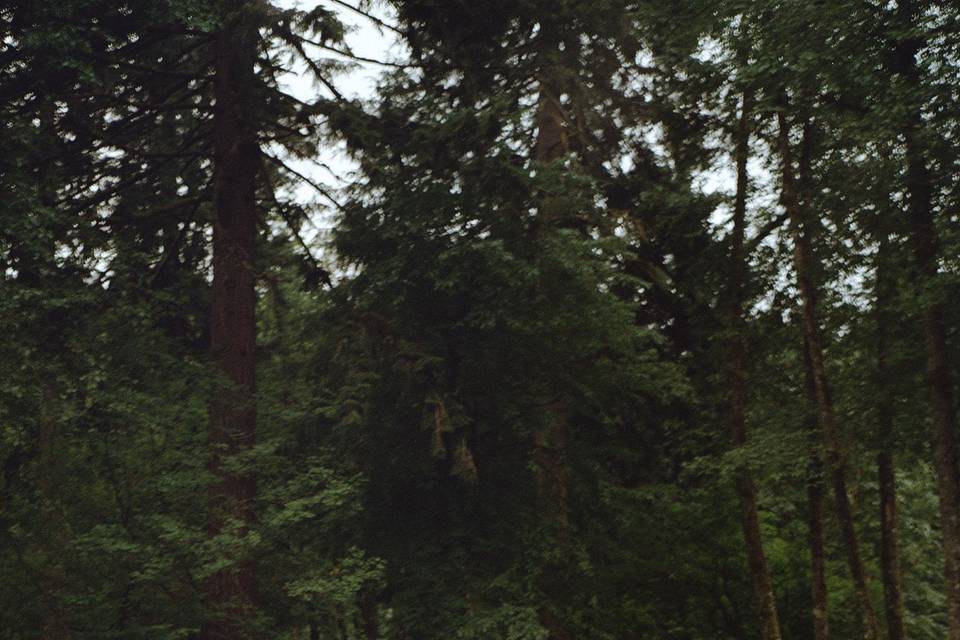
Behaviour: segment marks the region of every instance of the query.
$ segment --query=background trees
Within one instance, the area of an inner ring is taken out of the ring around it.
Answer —
[[[957,630],[956,523],[957,237],[957,10],[949,3],[637,1],[396,2],[338,12],[339,2],[296,9],[244,1],[110,4],[75,0],[51,6],[15,2],[0,9],[5,32],[0,70],[5,150],[2,160],[0,458],[0,624],[4,637],[575,638],[953,638]],[[356,58],[345,44],[346,19],[371,21],[398,38],[399,47],[368,101],[345,100],[335,83]],[[294,164],[342,142],[358,168],[352,182],[335,195]],[[285,74],[296,67],[316,78],[317,96],[307,101],[284,92]],[[335,225],[329,240],[302,232],[319,213],[322,201]],[[305,182],[319,202],[290,197]]]

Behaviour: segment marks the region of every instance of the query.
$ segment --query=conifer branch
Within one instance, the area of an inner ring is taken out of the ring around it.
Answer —
[[[401,36],[405,36],[404,32],[395,26],[390,24],[379,18],[369,13],[342,0],[331,0],[331,2],[345,8],[366,18],[378,26],[391,31]]]
[[[310,186],[342,212],[346,213],[346,208],[330,194],[328,190],[316,182],[295,169],[291,167],[278,158],[264,152],[261,154],[268,160],[299,179]]]

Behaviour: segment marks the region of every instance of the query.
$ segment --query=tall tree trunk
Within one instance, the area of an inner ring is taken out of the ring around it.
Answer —
[[[947,352],[943,302],[931,301],[924,311],[924,328],[927,356],[927,383],[933,412],[935,433],[933,446],[939,498],[941,525],[945,558],[950,640],[960,640],[960,511],[960,478],[957,471],[956,432],[957,424]],[[936,248],[929,197],[929,185],[919,184],[928,180],[927,171],[919,158],[913,136],[906,136],[908,151],[908,190],[915,258],[921,276],[928,284],[937,276]]]
[[[72,637],[66,612],[61,601],[67,577],[62,558],[69,543],[70,531],[63,510],[63,504],[58,494],[56,469],[59,465],[56,448],[58,430],[55,416],[51,415],[51,407],[55,406],[55,393],[53,383],[45,382],[42,389],[43,399],[40,415],[38,446],[38,485],[40,501],[39,509],[41,529],[41,543],[45,557],[45,566],[41,567],[39,581],[42,588],[45,613],[44,623],[39,636],[42,640],[67,640]]]
[[[810,457],[808,467],[807,492],[808,512],[808,541],[811,557],[811,608],[815,640],[827,640],[829,633],[828,591],[826,579],[826,558],[823,521],[824,479],[822,438],[818,432],[818,405],[808,340],[804,336],[802,356],[808,409],[805,413],[805,430],[810,439]],[[810,207],[814,186],[812,171],[814,146],[812,121],[805,119],[799,165],[798,199],[801,207]],[[808,243],[812,241],[812,235],[815,225],[807,224],[805,231]]]
[[[908,214],[917,276],[916,290],[924,292],[924,331],[927,357],[926,368],[928,391],[933,412],[934,432],[933,450],[938,489],[940,518],[943,542],[948,611],[948,640],[960,640],[960,482],[956,446],[957,419],[948,356],[943,302],[939,294],[932,290],[938,278],[938,240],[934,224],[933,193],[932,179],[924,153],[923,124],[920,104],[909,104],[901,131],[904,141],[907,167],[905,181]],[[893,71],[900,76],[912,97],[920,90],[920,80],[915,57],[924,43],[920,38],[909,37],[897,41],[894,48]],[[911,0],[900,0],[898,4],[903,29],[916,26],[916,8]]]
[[[894,390],[888,369],[889,347],[889,308],[893,285],[888,272],[890,255],[889,239],[884,231],[881,236],[877,260],[876,289],[877,339],[877,370],[879,394],[877,406],[880,450],[877,457],[879,483],[881,543],[880,550],[881,569],[884,588],[884,604],[889,640],[902,640],[906,639],[899,552],[896,500],[896,485],[893,449],[894,408],[892,402]]]
[[[744,332],[743,308],[745,293],[746,256],[744,250],[748,180],[747,165],[749,150],[751,95],[744,93],[737,132],[736,147],[737,184],[734,208],[728,285],[727,322],[729,335],[727,349],[728,427],[732,448],[737,449],[743,447],[747,440],[745,419],[746,399],[746,342]],[[741,512],[741,522],[748,559],[748,565],[760,621],[762,640],[779,640],[781,636],[772,581],[763,547],[758,515],[756,487],[747,468],[740,468],[735,477]]]
[[[823,489],[822,468],[818,458],[811,471],[811,477],[808,481],[807,490],[808,516],[808,536],[811,558],[811,593],[814,636],[815,640],[827,640],[829,636],[828,609],[828,595],[825,564],[825,551],[823,525]]]
[[[845,456],[840,445],[824,361],[817,314],[817,293],[813,275],[813,255],[806,232],[806,223],[796,187],[789,135],[789,125],[785,114],[781,109],[778,113],[778,146],[782,168],[782,201],[789,217],[794,247],[793,256],[802,306],[803,332],[808,346],[809,364],[813,379],[818,409],[818,420],[824,443],[825,454],[834,494],[838,522],[846,551],[848,564],[860,609],[865,640],[880,640],[880,625],[870,599],[867,576],[860,551],[847,489]]]
[[[808,402],[808,409],[805,416],[805,429],[810,437],[812,451],[809,460],[807,485],[808,523],[808,540],[811,564],[810,571],[813,626],[815,640],[827,640],[829,636],[828,613],[828,593],[826,580],[824,535],[823,524],[823,467],[820,453],[821,447],[816,442],[822,439],[817,435],[818,413],[816,393],[807,340],[804,337],[802,354],[805,377],[805,389]]]
[[[380,637],[378,618],[378,605],[375,592],[365,591],[361,593],[359,601],[359,609],[365,640],[378,640]]]
[[[557,542],[562,543],[567,539],[569,527],[568,498],[569,481],[566,457],[569,438],[567,404],[561,397],[551,397],[545,403],[548,414],[547,423],[534,434],[534,459],[536,487],[544,518],[556,528]],[[538,100],[536,116],[537,132],[533,146],[533,159],[536,163],[549,164],[559,159],[569,151],[565,117],[560,102],[560,91],[556,80],[558,41],[556,30],[557,25],[548,20],[541,24],[542,31],[537,43],[540,65],[538,76]],[[555,195],[544,194],[540,196],[538,217],[533,226],[534,239],[540,239],[547,229],[558,223],[562,204]],[[546,631],[548,640],[568,640],[570,636],[563,622],[547,603],[540,606],[537,613],[540,624]],[[560,563],[551,559],[541,566],[540,587],[548,601],[559,585]]]
[[[38,582],[41,588],[45,619],[39,637],[43,640],[67,640],[72,637],[68,616],[62,601],[67,576],[63,561],[71,535],[60,492],[62,483],[56,470],[63,464],[58,449],[60,434],[57,412],[58,406],[58,383],[52,371],[40,381],[41,403],[39,408],[37,440],[37,485],[39,502],[38,509],[40,530],[37,539],[44,562],[39,571]],[[56,209],[58,178],[53,160],[58,147],[58,133],[54,103],[50,98],[41,104],[40,113],[43,135],[36,149],[38,201],[47,210]],[[47,229],[43,237],[22,247],[14,246],[11,253],[17,258],[18,283],[40,292],[50,281],[51,264],[56,252],[54,229]],[[61,322],[57,313],[47,313],[41,324],[47,329],[39,335],[42,345],[53,352],[62,347]]]
[[[555,25],[545,22],[542,26],[542,34],[538,42],[541,67],[538,79],[538,103],[536,115],[537,131],[533,148],[533,158],[537,163],[546,164],[556,161],[570,150],[565,127],[566,120],[560,103],[555,70],[558,42]],[[535,459],[538,489],[548,509],[564,529],[567,522],[567,473],[564,459],[568,438],[566,405],[562,400],[554,398],[546,404],[550,415],[548,426],[535,434]],[[543,232],[548,226],[557,222],[559,203],[555,196],[545,195],[540,198],[538,219],[535,226],[537,234]]]
[[[258,27],[249,23],[244,0],[231,1],[215,43],[215,211],[213,253],[213,288],[211,322],[211,347],[214,360],[223,377],[225,388],[216,389],[210,403],[210,467],[216,479],[210,493],[210,533],[217,536],[229,522],[239,522],[244,528],[254,520],[255,477],[249,472],[224,471],[223,460],[250,449],[255,443],[255,292],[254,255],[257,224],[255,181],[259,155],[250,102],[257,49]],[[244,622],[255,604],[255,567],[253,561],[245,557],[218,572],[207,583],[207,597],[212,613],[200,636],[206,640],[232,640],[249,637]]]

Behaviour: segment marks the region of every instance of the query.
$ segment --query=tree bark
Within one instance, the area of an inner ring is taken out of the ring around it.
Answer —
[[[379,640],[380,634],[378,619],[378,606],[376,597],[374,593],[369,591],[363,591],[359,597],[359,606],[360,614],[365,640]]]
[[[811,590],[814,636],[815,640],[825,640],[829,639],[828,604],[828,593],[826,579],[823,522],[823,493],[822,470],[818,466],[813,472],[817,475],[808,481],[807,491],[808,503],[808,532],[811,557]]]
[[[811,436],[812,452],[810,456],[807,484],[808,522],[808,541],[811,559],[811,594],[814,640],[825,640],[829,639],[828,610],[828,593],[826,580],[824,535],[823,524],[823,467],[820,453],[820,447],[816,445],[817,435],[818,414],[816,392],[807,341],[805,337],[802,352],[805,377],[805,389],[809,407],[805,419],[806,432]]]
[[[939,498],[939,510],[945,560],[948,613],[948,640],[960,640],[960,472],[958,468],[956,434],[957,422],[948,357],[943,303],[939,294],[932,290],[938,278],[939,243],[934,225],[933,182],[924,153],[922,107],[910,104],[901,126],[907,164],[905,180],[907,207],[916,271],[915,289],[924,293],[924,334],[926,346],[926,377],[934,424],[933,451]],[[924,43],[920,38],[908,37],[895,42],[892,70],[902,79],[907,90],[916,93],[921,86],[915,57]],[[916,8],[911,0],[900,0],[898,10],[904,27],[914,27]]]
[[[960,478],[957,473],[956,432],[957,424],[947,352],[944,307],[940,301],[927,303],[924,313],[924,331],[927,355],[927,383],[933,412],[935,433],[933,446],[939,498],[941,525],[945,558],[950,640],[960,640],[960,514],[957,509],[960,502]],[[936,275],[936,247],[929,201],[922,203],[930,189],[915,183],[927,171],[919,169],[923,162],[909,156],[917,156],[914,148],[908,154],[908,188],[915,259],[922,279],[929,283]],[[907,148],[916,146],[908,135]]]
[[[257,29],[244,14],[246,0],[233,0],[228,6],[223,25],[216,38],[214,91],[216,100],[214,116],[215,188],[215,213],[213,247],[213,287],[211,321],[211,346],[213,359],[223,378],[223,387],[215,389],[210,404],[210,468],[216,480],[210,490],[210,535],[220,534],[229,523],[241,523],[241,533],[254,521],[255,476],[248,472],[224,471],[223,460],[254,447],[255,439],[255,285],[254,260],[257,222],[255,183],[259,154],[249,100],[255,80],[253,73],[257,52]],[[250,637],[244,623],[255,604],[255,567],[253,561],[244,557],[216,574],[208,581],[206,593],[211,616],[200,634],[204,640],[233,640]]]
[[[565,459],[568,436],[566,403],[554,398],[546,404],[550,414],[548,426],[535,434],[534,451],[534,460],[537,470],[537,483],[538,491],[551,515],[556,517],[563,531],[568,523],[567,505],[568,481]],[[536,116],[537,132],[533,148],[533,158],[537,163],[548,164],[559,159],[570,150],[565,129],[565,119],[559,97],[554,68],[558,42],[555,30],[557,26],[545,22],[538,45],[541,58],[541,67],[538,79],[538,102]],[[554,196],[545,195],[540,198],[539,213],[536,228],[538,234],[557,221],[559,204]]]
[[[73,637],[61,599],[66,585],[67,575],[61,559],[69,544],[70,533],[58,492],[55,469],[58,465],[56,446],[58,431],[56,418],[50,414],[50,405],[55,406],[55,395],[53,383],[45,382],[42,389],[43,403],[40,414],[40,425],[38,443],[39,462],[38,467],[39,510],[41,529],[41,544],[45,558],[45,566],[40,569],[40,581],[43,591],[42,599],[45,610],[45,618],[40,637],[43,640],[68,640]]]
[[[727,312],[727,327],[729,334],[727,347],[728,429],[733,449],[743,448],[747,441],[745,413],[746,407],[746,342],[744,332],[743,306],[745,294],[746,256],[744,251],[748,179],[747,165],[749,150],[751,95],[744,93],[736,137],[737,184],[733,216],[733,227],[731,239]],[[758,515],[756,488],[749,471],[742,467],[736,471],[736,486],[740,504],[741,522],[748,559],[748,565],[760,622],[762,640],[779,640],[781,636],[772,580],[763,547]]]
[[[569,524],[567,450],[569,439],[568,420],[569,410],[566,402],[557,396],[546,400],[547,424],[534,434],[533,459],[537,492],[544,519],[556,530],[556,544],[563,544],[568,540]],[[547,19],[541,25],[542,31],[537,43],[539,59],[538,82],[538,99],[536,115],[537,132],[533,145],[533,160],[539,164],[549,164],[562,158],[569,150],[565,117],[561,106],[556,67],[558,46],[557,25]],[[557,576],[562,573],[556,560],[544,561],[540,569],[539,585],[547,600],[537,610],[539,622],[546,632],[548,640],[568,640],[570,636],[563,623],[547,603],[562,581]],[[539,241],[550,226],[558,224],[562,205],[557,196],[549,194],[540,194],[538,216],[532,227],[534,241]]]
[[[568,142],[564,127],[565,120],[556,89],[545,72],[541,77],[536,121],[538,129],[534,149],[534,160],[543,163],[549,163],[562,157],[568,150]]]
[[[807,485],[808,517],[808,534],[811,557],[811,597],[814,640],[827,640],[829,633],[828,591],[826,579],[826,559],[823,522],[824,478],[822,437],[818,435],[818,405],[808,340],[804,337],[802,354],[805,376],[805,390],[809,407],[805,417],[806,431],[810,438],[811,453],[810,454]],[[811,197],[814,187],[812,168],[814,146],[812,121],[805,119],[799,163],[799,173],[798,198],[801,208],[811,206]],[[805,231],[808,243],[813,243],[812,234],[815,227],[808,219]]]
[[[899,552],[896,500],[896,483],[893,453],[894,408],[892,402],[894,390],[888,369],[889,329],[889,306],[893,291],[888,271],[889,251],[889,239],[884,231],[881,236],[877,260],[876,290],[877,338],[877,370],[879,394],[877,406],[880,450],[877,457],[880,500],[880,517],[881,539],[880,551],[881,571],[884,587],[884,604],[889,640],[906,640]]]
[[[825,455],[835,499],[837,518],[847,555],[847,560],[860,610],[865,640],[880,640],[880,625],[869,596],[868,580],[860,551],[847,489],[845,456],[840,445],[824,361],[817,314],[817,292],[813,277],[813,254],[805,232],[806,222],[797,191],[789,135],[789,125],[785,114],[781,109],[778,113],[778,150],[781,158],[782,178],[782,202],[790,219],[790,227],[794,245],[793,256],[801,300],[803,331],[808,347],[809,362],[818,409],[818,421],[824,442]]]
[[[44,562],[39,571],[38,581],[41,588],[45,618],[39,637],[43,640],[68,640],[73,637],[66,609],[62,601],[67,581],[63,559],[69,544],[71,533],[60,492],[62,483],[57,470],[62,463],[58,449],[61,436],[56,412],[59,405],[58,383],[54,372],[48,369],[39,383],[41,398],[38,418],[37,447],[37,476],[39,529],[37,539]],[[36,150],[38,201],[47,210],[56,209],[58,177],[55,172],[55,163],[51,160],[57,148],[59,137],[53,100],[43,100],[39,110],[43,134]],[[16,259],[19,284],[41,291],[48,282],[56,249],[51,232],[43,240],[20,247],[14,246],[12,252]],[[41,333],[40,343],[52,352],[64,348],[57,314],[48,313],[40,317],[46,330]]]

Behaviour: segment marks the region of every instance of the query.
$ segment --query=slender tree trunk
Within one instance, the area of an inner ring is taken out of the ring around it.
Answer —
[[[822,437],[818,432],[818,404],[808,341],[805,335],[802,354],[808,410],[805,416],[805,430],[809,436],[811,449],[807,485],[808,517],[808,542],[811,554],[811,596],[814,640],[826,640],[829,636],[828,592],[826,579],[825,548],[823,520],[824,478]],[[812,163],[814,150],[813,129],[811,121],[807,119],[804,125],[800,157],[798,199],[803,207],[809,207],[814,185],[812,173]],[[810,243],[814,226],[808,224],[804,230]]]
[[[56,442],[58,435],[56,420],[50,413],[50,407],[54,402],[55,396],[52,383],[45,383],[43,389],[43,405],[41,409],[38,448],[39,459],[38,484],[40,503],[41,543],[46,557],[45,566],[40,569],[40,583],[42,587],[45,618],[40,637],[44,640],[67,640],[72,637],[66,612],[61,602],[62,593],[66,584],[66,572],[61,558],[67,549],[70,533],[63,511],[61,499],[57,494],[56,470],[58,463],[56,456]]]
[[[210,493],[210,534],[217,535],[232,521],[246,527],[254,520],[255,477],[250,473],[223,470],[224,459],[250,449],[255,443],[255,292],[254,255],[257,215],[255,197],[255,183],[259,151],[249,110],[258,35],[256,26],[246,23],[244,0],[231,1],[215,45],[215,211],[213,251],[213,287],[211,329],[211,347],[214,360],[223,377],[225,388],[216,389],[210,404],[210,442],[212,449],[210,467],[216,479]],[[255,603],[255,567],[251,559],[242,559],[215,574],[207,584],[207,596],[212,616],[200,634],[204,640],[232,640],[249,637],[244,624]]]
[[[807,340],[804,337],[802,354],[805,377],[805,389],[808,402],[808,408],[805,418],[805,429],[810,437],[811,449],[808,471],[807,487],[808,519],[808,542],[810,550],[811,568],[811,596],[814,636],[814,640],[827,640],[829,636],[828,615],[828,595],[825,565],[825,548],[823,522],[823,502],[824,498],[823,467],[818,440],[822,440],[817,432],[818,414],[816,392]]]
[[[884,585],[885,610],[889,640],[904,640],[906,636],[898,545],[898,536],[895,493],[896,493],[895,470],[892,455],[888,449],[878,453],[878,468],[880,487],[881,533],[881,568]]]
[[[805,230],[806,225],[796,187],[786,114],[781,110],[778,114],[778,145],[782,166],[782,200],[790,220],[794,246],[794,262],[800,292],[804,335],[808,345],[809,363],[812,374],[818,409],[818,420],[824,441],[825,454],[834,494],[838,522],[847,554],[847,560],[860,610],[866,640],[878,640],[880,636],[880,625],[870,599],[867,576],[860,551],[847,489],[845,456],[840,446],[826,372],[817,316],[817,293],[813,277],[813,255]]]
[[[932,179],[924,153],[923,124],[920,104],[910,104],[902,125],[907,167],[905,181],[907,204],[917,279],[915,290],[924,292],[925,307],[923,323],[927,357],[926,367],[928,391],[933,412],[934,432],[933,450],[938,489],[940,518],[944,552],[948,611],[948,640],[960,640],[960,472],[958,468],[956,434],[957,422],[948,357],[943,301],[933,289],[938,277],[938,240],[934,224],[933,193]],[[896,42],[893,60],[893,71],[900,76],[913,101],[921,86],[916,62],[916,55],[924,43],[920,38],[905,38]],[[912,0],[900,0],[898,4],[903,27],[915,27],[916,8]]]
[[[378,609],[376,595],[372,592],[365,591],[360,596],[359,607],[361,620],[364,631],[364,636],[365,640],[379,640],[380,634],[378,620]]]
[[[889,640],[902,640],[906,639],[899,552],[896,500],[896,485],[892,438],[894,425],[893,388],[888,369],[889,309],[892,287],[888,272],[889,250],[889,240],[885,232],[880,239],[880,246],[877,258],[876,306],[877,320],[877,369],[879,394],[877,406],[880,450],[877,457],[880,499],[880,517],[881,539],[880,554],[882,578],[884,585],[884,604]]]
[[[829,636],[828,613],[828,593],[826,579],[823,522],[823,486],[821,465],[817,464],[811,471],[813,475],[808,481],[807,491],[808,513],[808,537],[811,556],[811,592],[814,635],[815,640],[827,640]]]
[[[727,316],[729,336],[727,345],[728,427],[732,447],[736,449],[744,446],[747,440],[745,419],[746,399],[746,345],[743,312],[746,264],[744,249],[746,214],[746,202],[749,178],[747,168],[749,147],[751,96],[745,92],[743,97],[736,142],[737,187],[734,206]],[[748,559],[748,565],[760,621],[762,640],[779,640],[781,636],[772,581],[763,547],[758,515],[756,488],[748,469],[742,468],[737,471],[736,485],[741,511],[741,522]]]

